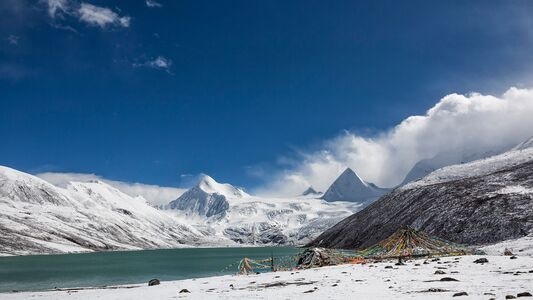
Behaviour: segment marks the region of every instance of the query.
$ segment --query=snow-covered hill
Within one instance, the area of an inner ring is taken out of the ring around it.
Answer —
[[[423,178],[396,189],[362,210],[337,224],[322,234],[311,244],[325,247],[344,248],[365,248],[385,238],[403,226],[410,226],[436,236],[456,242],[468,244],[487,244],[524,237],[533,234],[533,147],[520,147],[499,155],[467,163],[445,167],[437,170]]]
[[[142,197],[131,197],[100,181],[86,182],[72,182],[65,188],[59,188],[37,177],[5,167],[0,167],[0,254],[32,254],[127,249],[166,248],[211,243],[201,232],[171,216],[148,205]]]
[[[424,177],[434,171],[441,168],[452,165],[468,163],[477,160],[500,154],[505,151],[502,149],[497,150],[480,152],[470,152],[462,150],[450,151],[443,153],[441,153],[431,158],[421,160],[415,164],[405,177],[401,184],[398,186],[401,186]]]
[[[241,244],[282,245],[300,245],[306,243],[326,229],[350,214],[360,209],[361,204],[346,202],[327,202],[320,199],[316,199],[317,195],[310,193],[305,196],[286,199],[282,198],[265,198],[248,195],[243,191],[228,184],[219,184],[211,177],[204,175],[197,184],[177,199],[168,204],[168,208],[176,213],[178,217],[187,217],[191,225],[219,238],[226,238]]]
[[[357,202],[365,205],[375,200],[387,192],[389,190],[378,187],[372,183],[368,183],[363,180],[351,169],[347,168],[332,184],[321,198],[328,202],[337,201],[342,201]]]

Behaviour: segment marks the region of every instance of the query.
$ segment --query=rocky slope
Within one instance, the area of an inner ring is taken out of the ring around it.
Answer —
[[[499,155],[465,164],[450,166],[435,171],[423,178],[396,189],[364,209],[340,222],[323,233],[310,244],[336,248],[362,248],[370,246],[394,233],[398,228],[408,225],[438,237],[465,244],[487,244],[526,236],[532,233],[533,227],[533,148],[521,147],[520,149],[507,152]]]
[[[31,254],[130,249],[163,248],[178,247],[208,243],[203,234],[194,228],[181,222],[177,219],[148,205],[144,199],[131,197],[108,185],[99,181],[87,182],[71,182],[65,189],[57,187],[37,177],[5,167],[0,167],[0,254]]]

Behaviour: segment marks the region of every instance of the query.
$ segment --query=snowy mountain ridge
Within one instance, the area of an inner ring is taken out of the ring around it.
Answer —
[[[241,244],[290,245],[300,245],[306,243],[323,231],[361,207],[360,203],[338,202],[329,203],[316,197],[319,196],[311,193],[293,198],[266,198],[249,195],[229,184],[220,184],[210,177],[204,175],[197,184],[175,200],[169,203],[167,208],[178,216],[188,218],[190,224],[219,238],[226,238]]]
[[[417,187],[450,181],[470,177],[485,175],[506,167],[512,167],[526,162],[533,159],[533,143],[529,146],[524,146],[524,143],[521,143],[519,148],[515,147],[516,150],[511,150],[498,155],[473,161],[469,163],[452,165],[435,170],[426,176],[418,180],[409,183],[399,188],[403,190],[411,189]]]
[[[224,241],[216,241],[171,215],[149,206],[142,197],[131,197],[100,181],[86,182],[72,182],[65,188],[59,188],[37,177],[5,167],[0,167],[0,253],[17,255],[131,249],[172,248],[199,245],[213,245]]]

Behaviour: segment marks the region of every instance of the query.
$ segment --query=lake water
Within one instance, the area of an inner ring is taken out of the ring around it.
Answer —
[[[272,254],[276,261],[282,261],[301,252],[299,248],[275,247],[254,247],[252,248],[204,248],[131,251],[54,255],[23,256],[11,257],[0,257],[0,292],[8,292],[13,290],[24,291],[36,291],[56,288],[96,286],[141,283],[147,283],[150,279],[155,278],[162,280],[173,280],[231,274],[238,272],[236,264],[244,257],[255,259],[269,258]]]

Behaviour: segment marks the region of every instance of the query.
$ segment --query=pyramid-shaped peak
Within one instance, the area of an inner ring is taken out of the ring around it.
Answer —
[[[346,168],[343,172],[330,186],[322,198],[327,201],[345,201],[360,202],[362,203],[375,200],[378,197],[384,193],[385,191],[372,184],[366,182],[357,175],[355,171],[350,168]]]
[[[353,182],[353,181],[358,182],[366,186],[369,185],[362,179],[361,179],[355,171],[348,167],[343,172],[335,181],[335,182],[339,181],[340,182],[348,181]]]
[[[311,186],[305,190],[302,194],[304,196],[311,195],[315,195],[322,194],[322,193],[317,191]]]

